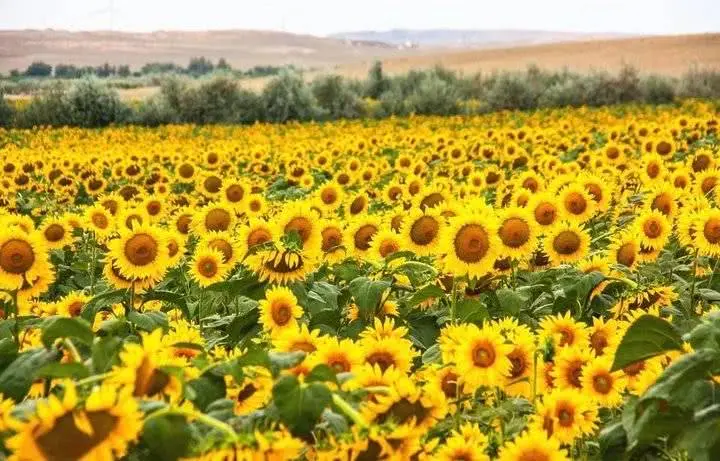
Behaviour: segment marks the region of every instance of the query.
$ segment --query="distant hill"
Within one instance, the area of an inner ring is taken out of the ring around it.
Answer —
[[[107,62],[116,65],[129,65],[134,69],[138,69],[147,62],[171,62],[186,66],[191,57],[203,56],[216,60],[223,56],[235,68],[246,68],[258,65],[279,65],[292,64],[303,68],[326,67],[366,60],[410,55],[412,51],[403,51],[394,46],[383,43],[350,39],[339,39],[272,31],[236,30],[192,32],[188,31],[161,31],[149,33],[137,33],[110,31],[73,32],[58,30],[0,30],[0,72],[6,72],[14,68],[23,69],[34,60],[41,60],[53,65],[60,63],[97,66]]]
[[[620,38],[627,35],[610,33],[600,34],[548,31],[522,30],[465,30],[443,29],[393,29],[385,31],[364,31],[344,32],[330,35],[331,38],[380,42],[401,46],[410,44],[422,47],[481,47],[485,48],[561,42],[594,39]]]

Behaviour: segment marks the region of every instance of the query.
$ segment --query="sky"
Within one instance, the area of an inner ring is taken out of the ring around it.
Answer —
[[[668,34],[720,32],[720,0],[356,0],[352,2],[336,0],[84,0],[0,0],[0,29],[18,29],[117,30],[143,32],[158,30],[199,30],[244,29],[279,30],[290,32],[323,35],[336,32],[364,30],[384,30],[396,28],[428,29],[439,28],[462,29],[522,29],[601,33]]]

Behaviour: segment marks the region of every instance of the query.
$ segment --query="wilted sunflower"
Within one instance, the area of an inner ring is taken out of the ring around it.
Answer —
[[[262,250],[257,252],[246,259],[245,265],[256,273],[258,277],[261,281],[267,281],[272,284],[287,284],[295,281],[304,280],[307,275],[316,269],[316,256],[309,252],[292,249],[287,248],[284,244],[278,243],[274,247]]]
[[[277,336],[289,330],[296,330],[298,325],[296,320],[303,316],[303,309],[298,304],[297,299],[290,289],[285,287],[275,287],[268,290],[265,295],[265,299],[260,301],[260,322],[264,329],[269,332],[272,336]]]
[[[122,275],[129,279],[162,279],[168,267],[169,257],[169,251],[165,232],[155,227],[147,225],[135,226],[132,230],[121,229],[119,237],[108,242],[108,247],[115,264]]]
[[[48,399],[38,401],[35,411],[26,422],[19,422],[12,427],[16,434],[6,441],[6,446],[12,453],[10,459],[21,461],[113,459],[121,457],[126,453],[128,445],[136,440],[142,428],[142,414],[129,389],[105,385],[93,389],[82,407],[80,404],[74,384],[70,382],[65,382],[63,399],[52,394]]]

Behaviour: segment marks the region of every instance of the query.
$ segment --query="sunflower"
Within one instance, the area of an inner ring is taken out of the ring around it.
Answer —
[[[501,210],[499,218],[498,236],[502,246],[500,252],[504,256],[516,259],[522,258],[528,256],[530,252],[534,251],[537,244],[537,239],[536,226],[533,225],[529,212],[525,209],[517,207],[512,207]]]
[[[526,208],[532,214],[534,221],[543,230],[552,226],[559,220],[561,211],[552,194],[546,192],[535,195],[531,199]]]
[[[345,234],[342,225],[333,220],[325,220],[321,223],[320,232],[322,238],[321,249],[323,253],[323,259],[327,262],[331,264],[341,261],[346,258],[347,252],[344,243]]]
[[[367,421],[379,424],[383,424],[387,422],[392,422],[396,424],[396,429],[407,430],[417,434],[424,433],[438,421],[444,417],[447,411],[447,404],[443,394],[432,394],[427,390],[417,386],[408,378],[402,377],[395,382],[387,394],[377,396],[375,401],[368,401],[361,409],[361,413]]]
[[[592,434],[596,428],[595,423],[597,416],[597,409],[592,401],[588,401],[578,389],[557,389],[546,395],[533,416],[529,425],[531,431],[544,431],[549,438],[553,438],[564,444],[570,444],[576,439],[583,436]]]
[[[48,279],[52,272],[44,240],[40,234],[34,231],[29,233],[24,232],[18,228],[5,228],[0,231],[0,289],[9,290],[20,290],[24,284],[34,283],[36,279],[43,277]]]
[[[267,281],[273,284],[285,284],[302,280],[316,268],[316,257],[313,253],[286,248],[283,244],[279,243],[275,247],[259,251],[246,259],[246,265],[257,274],[260,281]]]
[[[344,240],[348,245],[348,250],[358,258],[365,258],[370,252],[372,240],[376,234],[381,228],[381,221],[379,217],[375,215],[365,215],[354,218],[348,225],[345,230]]]
[[[114,230],[115,226],[113,215],[104,207],[102,205],[96,204],[86,209],[84,217],[87,229],[93,231],[98,239],[101,241],[110,236]]]
[[[320,336],[320,330],[309,330],[306,324],[301,324],[295,329],[285,329],[277,333],[272,339],[273,349],[283,352],[296,352],[301,351],[309,354],[316,351],[323,343],[325,339]]]
[[[560,349],[554,358],[554,364],[552,372],[554,386],[561,389],[568,388],[582,389],[582,384],[581,379],[583,367],[589,363],[593,358],[592,353],[582,345],[572,347],[567,347]]]
[[[228,264],[224,262],[224,254],[219,250],[208,247],[201,247],[196,249],[195,253],[191,262],[189,272],[191,276],[202,288],[224,280],[231,268]]]
[[[150,223],[151,221],[150,217],[144,208],[123,208],[116,217],[117,226],[121,229],[131,229],[136,226]]]
[[[220,232],[209,232],[203,236],[198,244],[199,247],[204,248],[208,248],[221,251],[223,263],[231,269],[236,265],[242,256],[240,246],[228,231],[222,231]]]
[[[612,196],[611,190],[606,181],[597,176],[586,173],[580,176],[578,183],[584,187],[594,201],[599,212],[605,212],[608,210]]]
[[[44,221],[38,230],[42,234],[47,246],[50,250],[59,249],[71,244],[73,241],[72,229],[65,218],[49,218]]]
[[[281,236],[286,235],[292,232],[297,233],[302,244],[303,250],[315,253],[319,252],[321,247],[322,239],[320,232],[318,215],[310,210],[306,203],[292,203],[285,206],[283,210],[272,219],[275,223],[275,229],[274,234]]]
[[[235,213],[232,207],[225,203],[219,202],[215,202],[207,205],[202,208],[195,213],[192,220],[193,231],[199,235],[204,235],[210,232],[217,231],[230,231],[234,228],[236,221]]]
[[[605,275],[610,275],[610,268],[606,258],[601,256],[595,255],[591,255],[580,262],[577,267],[579,271],[585,274],[589,274],[593,272],[598,272]]]
[[[585,328],[587,326],[582,322],[574,321],[569,311],[564,314],[559,314],[552,316],[546,316],[540,322],[540,329],[539,336],[544,339],[551,340],[556,347],[564,348],[567,347],[578,347],[587,343],[588,337],[588,333]]]
[[[168,267],[173,267],[177,265],[180,260],[184,256],[186,240],[182,234],[167,229],[165,232],[168,249]]]
[[[142,416],[137,403],[128,389],[120,389],[107,385],[94,388],[81,408],[74,384],[66,382],[62,399],[52,394],[47,400],[38,401],[35,411],[26,422],[13,424],[16,434],[5,442],[12,454],[9,459],[20,461],[36,461],[61,459],[85,460],[121,458],[126,453],[128,445],[137,439],[142,428]]]
[[[183,236],[187,236],[190,232],[193,215],[189,210],[181,209],[176,211],[172,218],[173,224],[176,231]]]
[[[586,231],[582,229],[578,223],[562,222],[550,230],[547,234],[543,243],[543,248],[548,255],[553,265],[570,264],[580,261],[587,256],[590,243],[590,237]]]
[[[134,226],[132,230],[121,229],[119,237],[108,242],[108,247],[115,264],[122,275],[129,279],[162,279],[168,267],[169,257],[169,251],[166,237],[164,231],[149,225]]]
[[[483,439],[476,440],[474,439],[468,440],[460,434],[455,433],[445,440],[444,444],[440,445],[433,458],[442,461],[455,461],[459,460],[468,461],[490,461],[489,457],[484,451],[487,445],[487,438],[483,444]]]
[[[403,242],[399,234],[391,229],[385,228],[374,234],[372,238],[370,252],[374,259],[383,260],[387,257],[399,251],[403,248]]]
[[[248,195],[249,185],[242,181],[229,181],[223,185],[223,193],[224,201],[237,211],[241,211],[246,205],[245,201]]]
[[[517,396],[523,396],[527,398],[532,398],[533,386],[533,382],[537,379],[535,367],[535,352],[536,348],[534,335],[526,330],[513,335],[512,344],[512,349],[508,354],[508,358],[512,364],[510,370],[507,375],[504,390],[508,395]]]
[[[491,214],[483,215],[479,214],[466,214],[450,219],[450,223],[444,228],[438,245],[439,251],[443,256],[442,261],[446,271],[457,276],[467,276],[471,278],[480,278],[492,271],[501,244],[497,232],[498,226],[497,221]]]
[[[253,216],[257,217],[265,214],[267,210],[267,205],[266,201],[262,195],[258,194],[251,194],[248,198],[247,203],[247,207],[246,211],[249,216]]]
[[[150,333],[141,333],[141,343],[126,343],[119,355],[119,364],[113,367],[108,382],[112,384],[129,388],[133,397],[152,398],[166,396],[175,401],[181,397],[182,391],[182,384],[178,377],[163,370],[164,367],[181,367],[183,362],[174,357],[162,343],[163,329],[157,329]]]
[[[316,205],[324,211],[333,212],[340,207],[344,198],[344,193],[342,187],[335,182],[328,182],[319,187],[316,192],[316,196],[313,202]]]
[[[289,330],[296,330],[298,326],[297,321],[303,314],[303,309],[298,304],[297,299],[289,288],[277,286],[268,290],[265,295],[265,299],[260,301],[260,322],[264,330],[269,332],[273,337]]]
[[[638,261],[638,257],[640,249],[640,245],[638,237],[631,232],[625,232],[615,237],[609,246],[608,249],[611,264],[616,264],[631,269],[635,266]]]
[[[698,214],[694,222],[694,229],[695,229],[693,242],[699,253],[706,256],[715,257],[720,256],[720,209],[707,209]]]
[[[84,307],[91,299],[91,297],[78,291],[70,293],[60,300],[57,305],[56,308],[57,315],[72,317],[79,317]]]
[[[413,359],[417,354],[412,348],[408,341],[390,337],[392,338],[374,339],[363,339],[359,343],[364,355],[364,360],[368,365],[377,366],[383,371],[393,368],[402,373],[408,373],[411,368]]]
[[[227,392],[227,398],[233,401],[233,409],[235,414],[240,416],[245,415],[261,408],[267,404],[272,396],[273,381],[269,371],[262,367],[243,367],[243,377],[242,382],[238,383],[230,376],[225,377]]]
[[[248,252],[257,246],[273,241],[275,237],[272,226],[266,221],[260,218],[250,218],[248,224],[241,226],[238,239],[239,245],[239,254],[244,256],[248,254]]]
[[[672,185],[663,184],[658,186],[654,186],[654,189],[647,198],[647,205],[651,210],[660,212],[669,218],[676,215],[678,207],[678,197],[679,193]]]
[[[635,222],[636,232],[640,237],[640,244],[645,247],[656,249],[662,249],[665,245],[669,237],[672,230],[671,222],[667,218],[667,217],[658,211],[648,211],[639,215]]]
[[[369,204],[369,200],[366,192],[363,191],[352,197],[346,202],[345,209],[345,216],[354,217],[359,216],[363,214],[367,211]]]
[[[335,373],[342,373],[353,372],[363,364],[363,352],[359,345],[354,342],[350,339],[340,339],[330,336],[327,340],[323,342],[314,354],[310,358],[312,359],[311,368],[319,364],[324,364],[331,368]]]
[[[621,337],[621,333],[618,321],[613,319],[605,320],[599,317],[593,317],[593,326],[590,326],[588,331],[589,337],[589,346],[591,350],[597,357],[605,355],[612,355],[620,341]]]
[[[576,184],[571,184],[559,190],[558,202],[559,200],[563,219],[577,223],[583,223],[592,217],[597,208],[596,203],[588,191],[583,186]]]
[[[623,393],[625,386],[625,379],[621,371],[611,372],[612,362],[612,357],[608,356],[602,356],[592,360],[583,367],[581,380],[583,393],[588,396],[597,404],[609,408],[615,408],[622,404],[623,400]]]
[[[505,344],[503,338],[495,327],[486,326],[481,328],[471,324],[457,351],[456,364],[458,371],[463,378],[463,383],[467,392],[474,390],[481,386],[501,386],[505,381],[505,377],[511,372],[512,364],[507,355],[512,351],[512,346]]]

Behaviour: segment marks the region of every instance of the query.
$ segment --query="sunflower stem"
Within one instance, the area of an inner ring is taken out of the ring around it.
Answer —
[[[386,386],[370,386],[368,387],[362,388],[369,393],[378,394],[388,394],[390,391],[390,387]]]
[[[689,307],[686,313],[686,318],[690,318],[692,313],[694,312],[694,304],[695,290],[697,275],[696,276],[697,271],[698,257],[698,250],[696,249],[695,251],[692,269],[692,282],[690,292]]]
[[[369,427],[367,423],[357,410],[354,409],[350,404],[337,394],[333,392],[332,397],[333,403],[341,410],[343,414],[361,428],[365,428]]]
[[[452,324],[456,324],[456,301],[457,303],[456,294],[456,277],[453,277],[452,287],[451,292],[451,322]]]
[[[83,362],[82,358],[77,349],[70,338],[65,338],[63,341],[64,346],[66,347],[75,362],[79,363]]]
[[[19,314],[17,290],[11,290],[10,294],[12,302],[12,313],[14,317],[13,334],[16,343],[20,348],[19,323]]]
[[[177,415],[196,420],[208,426],[218,430],[224,433],[229,437],[231,441],[236,442],[238,438],[237,434],[231,426],[224,422],[205,414],[180,408],[172,408],[168,407],[154,412],[145,418],[145,423],[156,418],[167,415]]]
[[[712,272],[708,281],[708,288],[711,289],[712,289],[712,284],[714,277],[715,273],[718,271],[718,267],[720,264],[720,258],[717,258]]]
[[[75,382],[76,387],[77,386],[81,386],[86,384],[90,384],[99,381],[101,381],[108,377],[112,374],[111,372],[107,372],[105,373],[99,374],[91,376],[87,378],[82,379]]]

